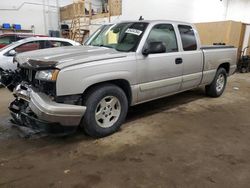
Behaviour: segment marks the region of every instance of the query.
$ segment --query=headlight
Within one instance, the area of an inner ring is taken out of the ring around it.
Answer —
[[[35,79],[39,80],[50,81],[56,81],[59,71],[58,69],[52,69],[50,70],[44,70],[36,72]]]

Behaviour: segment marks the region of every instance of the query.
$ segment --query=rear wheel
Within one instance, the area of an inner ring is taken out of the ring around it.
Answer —
[[[0,67],[0,88],[4,87],[5,86],[1,83],[2,75],[2,71],[3,71]]]
[[[242,73],[247,73],[247,71],[248,71],[246,67],[242,67],[240,71]]]
[[[223,68],[219,68],[212,83],[209,85],[207,85],[205,89],[206,89],[206,94],[211,97],[218,97],[222,95],[225,89],[227,81],[227,74],[225,69]]]
[[[93,137],[100,138],[111,134],[117,131],[120,127],[124,121],[126,117],[128,108],[128,101],[126,96],[123,90],[115,85],[109,84],[104,84],[94,88],[88,93],[84,102],[84,105],[86,105],[87,109],[84,115],[81,125],[84,129],[87,134]]]

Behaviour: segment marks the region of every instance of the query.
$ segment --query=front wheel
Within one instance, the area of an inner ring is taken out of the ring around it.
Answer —
[[[220,97],[223,93],[225,89],[227,81],[227,74],[225,69],[223,68],[219,68],[212,83],[209,85],[207,85],[205,89],[206,89],[206,94],[211,97]]]
[[[96,87],[91,90],[87,95],[84,104],[87,108],[82,121],[81,125],[84,129],[87,134],[93,137],[98,138],[110,135],[118,130],[124,121],[126,117],[128,108],[128,101],[126,96],[123,90],[115,85],[109,84],[105,84]]]

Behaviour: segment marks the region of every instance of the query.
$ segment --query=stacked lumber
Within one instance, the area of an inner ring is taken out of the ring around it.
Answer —
[[[245,34],[246,24],[240,22],[230,21],[220,21],[222,22],[217,22],[197,23],[195,25],[196,27],[200,36],[202,46],[203,45],[212,45],[215,43],[224,43],[227,45],[232,45],[238,48],[238,55],[240,55],[242,50],[244,37]]]

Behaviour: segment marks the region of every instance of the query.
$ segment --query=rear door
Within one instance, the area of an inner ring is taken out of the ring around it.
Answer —
[[[164,96],[173,93],[180,91],[181,84],[182,80],[182,65],[181,54],[178,49],[178,44],[175,30],[172,24],[156,24],[151,30],[147,39],[145,45],[149,44],[151,42],[163,42],[166,47],[166,52],[157,54],[150,54],[147,56],[139,55],[137,62],[137,66],[139,86],[138,101],[139,102],[145,101]]]
[[[181,88],[181,90],[185,90],[190,89],[196,87],[200,84],[202,78],[203,62],[203,56],[202,52],[199,48],[199,44],[197,40],[198,36],[196,32],[191,26],[187,25],[178,25],[178,28],[180,36],[182,43],[181,52],[182,50],[183,68],[183,80]]]

